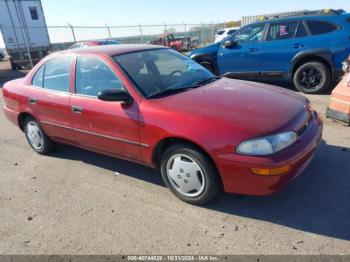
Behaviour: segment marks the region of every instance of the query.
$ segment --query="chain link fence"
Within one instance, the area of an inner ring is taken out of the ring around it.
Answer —
[[[12,35],[17,36],[12,39],[14,48],[7,48],[8,55],[10,55],[13,69],[26,68],[30,68],[42,58],[49,53],[67,49],[68,47],[77,42],[93,40],[111,39],[119,41],[124,44],[146,44],[164,38],[170,34],[173,39],[187,39],[190,43],[186,51],[203,46],[207,45],[214,42],[216,32],[225,27],[225,23],[215,24],[192,24],[182,23],[179,24],[143,25],[117,26],[112,26],[108,25],[100,26],[76,26],[68,24],[65,26],[30,27],[23,28],[21,27],[4,27],[0,28],[3,32],[4,30],[13,31]],[[34,35],[46,34],[50,40],[50,44],[40,45],[40,41],[35,42],[30,36]],[[167,43],[162,45],[168,45],[171,43]],[[19,39],[18,35],[23,37]]]

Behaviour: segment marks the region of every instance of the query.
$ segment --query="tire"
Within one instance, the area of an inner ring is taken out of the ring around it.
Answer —
[[[211,62],[206,61],[202,61],[198,63],[201,65],[209,71],[214,74],[216,74],[214,66]]]
[[[29,144],[33,150],[37,153],[42,155],[46,155],[54,151],[55,147],[55,143],[45,134],[40,125],[33,117],[29,116],[25,118],[24,123],[24,130],[26,138]]]
[[[201,205],[207,203],[215,198],[221,190],[221,181],[218,172],[210,159],[205,155],[194,147],[184,144],[176,144],[169,147],[164,153],[161,160],[161,173],[165,184],[175,195],[183,201],[195,205]]]
[[[317,94],[324,93],[329,87],[331,83],[331,73],[328,67],[322,62],[313,61],[311,62],[307,62],[299,66],[295,72],[293,76],[293,82],[297,90],[306,94]]]
[[[0,63],[4,58],[4,57],[1,53],[0,56]]]

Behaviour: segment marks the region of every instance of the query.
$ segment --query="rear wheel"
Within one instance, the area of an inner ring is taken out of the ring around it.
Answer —
[[[219,176],[212,162],[201,152],[195,148],[184,144],[177,144],[168,148],[163,155],[161,163],[161,171],[163,179],[168,188],[180,199],[188,203],[197,205],[204,204],[208,202],[217,196],[221,189],[221,184]]]
[[[294,74],[293,79],[294,84],[297,90],[304,93],[309,94],[317,94],[325,92],[328,89],[331,82],[331,73],[327,66],[320,62],[315,61],[313,62],[309,62],[305,63],[298,67]]]
[[[54,150],[55,146],[54,142],[46,135],[40,126],[38,122],[33,117],[29,116],[25,118],[24,123],[24,130],[26,138],[29,144],[33,150],[39,154],[45,155],[48,154]]]

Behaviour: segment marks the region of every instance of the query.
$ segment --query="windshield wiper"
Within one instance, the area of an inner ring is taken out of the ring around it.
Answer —
[[[191,84],[190,87],[197,87],[213,82],[221,78],[220,76],[214,76],[212,77],[211,77],[199,80]]]
[[[168,88],[164,90],[156,92],[153,93],[146,97],[149,98],[156,98],[167,95],[172,94],[183,92],[193,88],[194,87],[187,87],[183,88]]]
[[[153,93],[146,97],[149,98],[158,98],[158,97],[182,92],[202,86],[206,84],[217,80],[221,78],[222,77],[217,76],[213,76],[215,77],[206,78],[195,82],[188,86],[179,88],[168,88],[164,90]]]

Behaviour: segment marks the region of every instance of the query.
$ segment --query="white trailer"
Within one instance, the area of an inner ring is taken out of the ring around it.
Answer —
[[[50,47],[50,41],[41,2],[40,0],[0,0],[0,28],[8,54],[11,56],[11,60],[15,66],[30,67],[46,55]]]

